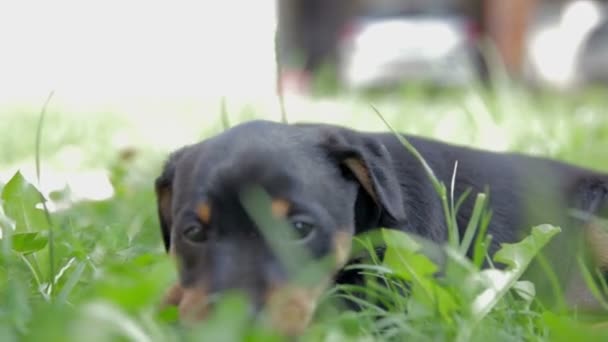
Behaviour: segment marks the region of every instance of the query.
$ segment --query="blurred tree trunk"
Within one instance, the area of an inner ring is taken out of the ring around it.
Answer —
[[[528,29],[528,25],[539,0],[487,0],[482,3],[485,30],[496,46],[504,64],[508,72],[515,77],[521,76],[525,50],[525,42]]]

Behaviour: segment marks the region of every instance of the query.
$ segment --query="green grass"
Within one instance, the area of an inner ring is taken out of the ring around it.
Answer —
[[[152,186],[164,155],[171,149],[221,131],[220,100],[190,100],[171,103],[150,100],[141,104],[83,107],[59,101],[50,104],[42,133],[41,158],[43,175],[52,170],[83,170],[102,168],[108,172],[115,194],[110,200],[76,203],[67,210],[51,214],[50,222],[36,205],[40,195],[32,184],[19,176],[3,180],[0,224],[4,232],[0,251],[0,340],[97,341],[119,340],[150,341],[207,340],[212,341],[242,340],[253,341],[281,340],[280,336],[263,325],[248,325],[242,299],[237,295],[226,297],[209,320],[194,329],[183,329],[176,321],[176,310],[159,310],[158,302],[175,277],[174,267],[161,246]],[[331,289],[325,294],[314,323],[303,339],[312,341],[369,340],[402,340],[497,341],[598,340],[607,338],[607,331],[588,327],[599,319],[545,307],[529,294],[533,286],[519,279],[527,263],[557,230],[550,226],[540,226],[521,244],[506,247],[493,260],[512,265],[506,271],[480,271],[479,264],[484,257],[486,240],[466,235],[463,243],[472,245],[479,252],[472,262],[463,257],[464,246],[456,238],[448,243],[448,270],[440,280],[432,276],[437,266],[421,252],[422,243],[406,235],[384,231],[374,238],[360,237],[360,248],[372,251],[373,241],[391,233],[388,254],[381,260],[372,252],[367,262],[359,267],[369,275],[366,286]],[[492,92],[473,89],[441,92],[408,86],[386,95],[347,95],[310,102],[287,98],[289,121],[325,121],[368,130],[387,130],[370,105],[378,109],[397,130],[467,145],[547,156],[600,170],[608,170],[608,98],[594,91],[571,95],[536,93],[505,85]],[[0,170],[34,166],[35,135],[41,103],[0,108],[0,148]],[[232,124],[251,118],[281,119],[276,102],[245,104],[227,99],[227,113]],[[438,196],[443,195],[449,218],[458,201],[449,197],[449,184],[437,184]],[[342,296],[360,302],[361,312],[341,311],[336,303]],[[482,209],[470,227],[471,231],[485,229]],[[125,146],[136,150],[135,158],[123,159],[120,152]],[[53,194],[52,199],[69,198],[69,192]],[[476,301],[485,290],[491,301]],[[49,232],[53,228],[53,252],[51,258]],[[81,156],[76,163],[67,160],[74,155]],[[524,264],[511,264],[512,259],[525,260]],[[498,276],[509,281],[497,284]]]

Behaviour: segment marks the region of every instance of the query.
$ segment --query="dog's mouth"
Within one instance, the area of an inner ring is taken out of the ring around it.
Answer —
[[[267,291],[265,302],[262,307],[251,310],[252,318],[254,317],[268,323],[270,327],[285,335],[293,336],[301,334],[309,326],[321,295],[326,288],[328,283],[324,283],[311,288],[292,285],[281,285]],[[164,299],[164,306],[177,306],[181,322],[187,325],[191,325],[206,319],[221,296],[221,293],[209,293],[202,287],[183,288],[180,284],[174,284],[167,292]]]

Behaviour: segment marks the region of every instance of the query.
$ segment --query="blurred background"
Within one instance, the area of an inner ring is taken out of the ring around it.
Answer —
[[[250,117],[279,119],[283,105],[291,121],[323,121],[344,124],[357,128],[385,130],[368,106],[375,104],[404,131],[497,150],[519,150],[586,162],[565,153],[549,138],[552,124],[560,133],[569,121],[539,119],[537,126],[530,120],[545,112],[577,119],[583,133],[604,119],[602,95],[608,82],[608,7],[607,1],[512,0],[283,0],[202,2],[198,1],[128,1],[25,0],[0,2],[0,130],[0,180],[4,181],[18,169],[32,178],[35,129],[42,105],[52,91],[41,147],[46,168],[41,185],[50,191],[71,182],[75,189],[88,184],[109,185],[90,198],[104,198],[112,194],[108,181],[97,181],[106,165],[122,151],[143,150],[160,157],[175,148],[221,130],[221,110],[226,111],[232,124]],[[285,97],[282,104],[276,99],[279,93]]]
[[[517,0],[510,1],[488,0],[443,0],[421,1],[412,0],[354,1],[282,1],[278,2],[279,60],[292,68],[293,74],[287,70],[281,76],[296,78],[296,83],[305,88],[309,86],[311,75],[326,66],[335,68],[339,84],[350,89],[368,88],[394,85],[415,80],[422,80],[445,86],[469,84],[477,80],[488,81],[488,67],[502,67],[508,75],[529,84],[569,89],[595,83],[606,82],[607,7],[605,1]]]
[[[168,152],[220,132],[225,128],[250,119],[316,121],[339,124],[362,130],[387,131],[372,106],[400,131],[494,151],[513,151],[557,159],[608,172],[608,6],[608,1],[508,0],[237,0],[207,1],[175,0],[0,0],[0,228],[14,228],[14,245],[2,238],[0,252],[0,341],[24,340],[43,341],[184,341],[182,333],[171,329],[176,311],[157,320],[158,300],[175,278],[173,263],[165,254],[159,234],[153,183]],[[581,340],[597,331],[586,326],[576,327],[564,320],[540,321],[537,313],[515,305],[480,323],[483,339],[535,340],[549,328],[565,340]],[[422,331],[434,336],[463,331],[461,321],[440,314],[430,326],[426,315],[420,316]],[[240,334],[241,317],[228,310],[207,341],[230,340],[225,334]],[[366,318],[344,314],[348,326],[357,327]],[[49,218],[45,217],[37,189],[48,199]],[[247,341],[270,341],[262,335]],[[469,287],[468,282],[458,282],[457,287]],[[384,325],[379,331],[391,333]]]

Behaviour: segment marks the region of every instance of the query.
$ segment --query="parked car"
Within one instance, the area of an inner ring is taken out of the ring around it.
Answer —
[[[475,22],[457,11],[443,10],[407,10],[409,11],[369,14],[356,16],[348,23],[340,39],[338,51],[339,57],[339,76],[343,84],[349,88],[370,88],[397,84],[408,80],[426,81],[440,85],[464,85],[476,80],[485,68],[478,48],[479,30]]]
[[[608,7],[595,1],[585,0],[574,0],[566,3],[554,2],[548,2],[540,4],[531,20],[526,47],[526,60],[525,77],[531,84],[565,90],[583,87],[590,83],[603,82],[608,82]]]

